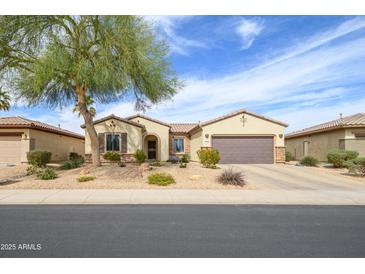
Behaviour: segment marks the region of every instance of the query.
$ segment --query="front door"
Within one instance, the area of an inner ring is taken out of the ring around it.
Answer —
[[[157,150],[156,149],[156,141],[148,141],[148,159],[155,160],[157,159],[156,154]]]

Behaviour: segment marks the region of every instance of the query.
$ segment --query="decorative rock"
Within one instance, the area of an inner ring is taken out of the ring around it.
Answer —
[[[204,177],[201,175],[193,175],[188,179],[195,181],[196,180],[198,180]]]

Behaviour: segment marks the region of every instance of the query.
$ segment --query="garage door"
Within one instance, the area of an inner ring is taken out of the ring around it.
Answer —
[[[4,163],[19,164],[21,161],[21,136],[0,136],[0,163]]]
[[[274,162],[273,137],[269,136],[213,136],[212,140],[212,144],[213,148],[218,149],[220,153],[221,158],[220,163],[225,164],[257,164],[266,163],[270,164]]]

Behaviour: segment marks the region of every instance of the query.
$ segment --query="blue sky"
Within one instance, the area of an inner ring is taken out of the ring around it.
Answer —
[[[169,57],[180,78],[185,81],[185,87],[171,100],[152,107],[146,114],[167,122],[194,122],[207,120],[238,109],[244,108],[289,123],[288,132],[329,120],[338,118],[340,112],[346,115],[365,111],[365,17],[343,16],[148,16],[144,17],[153,23],[160,37],[167,40],[170,45]],[[62,127],[75,131],[82,132],[78,126],[84,122],[68,108],[52,111],[46,108],[25,108],[20,103],[9,112],[0,115],[19,115],[53,124],[60,123]],[[122,101],[107,105],[96,105],[97,118],[113,113],[120,116],[126,116],[134,113],[134,102]]]

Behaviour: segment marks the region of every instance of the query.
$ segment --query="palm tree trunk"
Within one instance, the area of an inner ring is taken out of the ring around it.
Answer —
[[[91,145],[92,161],[93,165],[97,166],[101,166],[100,158],[99,145],[96,131],[93,122],[93,118],[92,114],[88,111],[86,103],[86,87],[84,86],[77,86],[76,89],[77,96],[78,100],[78,102],[77,102],[80,114],[83,116],[87,133],[88,133]]]

